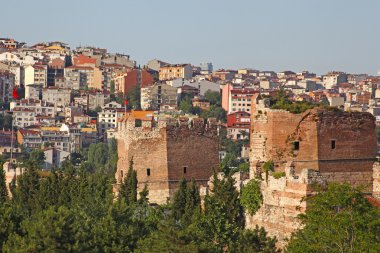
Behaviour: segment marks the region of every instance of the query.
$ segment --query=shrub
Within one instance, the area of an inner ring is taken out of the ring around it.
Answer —
[[[286,173],[284,172],[273,172],[272,175],[275,179],[279,179],[279,178],[287,176],[286,175]]]
[[[260,181],[254,179],[252,180],[251,180],[242,188],[240,201],[242,206],[245,208],[250,215],[254,215],[261,206],[261,205],[263,201],[263,197],[261,191],[260,185]]]

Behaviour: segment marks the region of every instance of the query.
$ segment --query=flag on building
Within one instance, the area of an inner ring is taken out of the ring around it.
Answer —
[[[13,90],[12,97],[17,100],[18,98],[19,100],[19,94],[18,93],[17,86],[15,86]]]

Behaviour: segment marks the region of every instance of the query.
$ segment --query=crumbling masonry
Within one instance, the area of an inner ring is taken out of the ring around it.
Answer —
[[[183,177],[190,181],[193,177],[199,185],[206,185],[208,180],[213,173],[214,169],[218,168],[219,161],[218,152],[218,142],[217,123],[215,119],[209,119],[205,125],[205,119],[199,118],[190,120],[185,117],[174,120],[170,120],[154,122],[149,120],[142,122],[141,126],[136,126],[136,121],[132,116],[125,122],[119,122],[116,137],[118,144],[118,154],[119,156],[116,175],[116,184],[113,190],[117,193],[120,184],[127,174],[129,163],[133,158],[134,168],[137,172],[138,186],[140,192],[146,184],[149,190],[149,202],[160,204],[166,203],[167,199],[171,197],[177,188],[179,182]]]
[[[284,110],[274,110],[269,108],[268,99],[259,99],[259,95],[253,95],[252,102],[250,152],[250,179],[263,173],[263,162],[273,161],[275,172],[285,172],[282,177],[276,179],[270,175],[268,180],[262,182],[263,204],[259,211],[253,216],[247,215],[246,219],[248,227],[253,227],[257,224],[266,228],[270,235],[276,235],[283,247],[285,238],[290,237],[291,233],[300,226],[297,215],[305,211],[308,203],[301,200],[313,193],[312,184],[316,182],[323,184],[331,182],[347,182],[353,185],[363,185],[369,194],[376,190],[379,194],[379,173],[375,182],[374,180],[375,172],[380,173],[374,167],[377,149],[374,118],[370,113],[347,112],[334,111],[320,108],[312,109],[300,114],[293,114]]]

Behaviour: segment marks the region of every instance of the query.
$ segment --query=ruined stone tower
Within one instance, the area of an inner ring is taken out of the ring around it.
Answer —
[[[321,108],[315,108],[299,114],[294,114],[284,110],[274,110],[269,108],[269,101],[265,99],[259,99],[259,94],[252,97],[250,146],[250,179],[263,172],[263,163],[273,161],[275,172],[284,172],[274,177],[269,173],[268,180],[263,180],[261,186],[263,197],[263,204],[254,216],[246,215],[246,223],[249,228],[257,225],[265,227],[269,234],[278,238],[280,247],[285,246],[285,239],[290,237],[291,233],[301,226],[296,216],[307,209],[307,201],[301,201],[313,193],[313,183],[325,184],[332,182],[345,182],[355,185],[363,185],[369,194],[378,193],[380,189],[378,185],[379,171],[374,165],[376,158],[377,147],[374,117],[368,113],[334,111]]]
[[[320,108],[316,108],[297,115],[284,110],[276,110],[270,109],[264,100],[259,100],[256,94],[252,102],[251,137],[251,147],[250,156],[251,166],[256,166],[265,161],[273,161],[275,165],[275,171],[284,171],[286,163],[291,161],[296,173],[301,172],[302,169],[311,169],[319,171],[329,182],[348,182],[356,185],[360,184],[365,185],[370,193],[372,188],[372,169],[376,156],[377,146],[374,117],[369,113],[333,111]]]
[[[119,156],[116,175],[116,184],[114,189],[116,193],[120,184],[127,174],[129,162],[133,159],[134,169],[137,173],[138,185],[138,190],[141,191],[146,184],[149,190],[149,199],[151,203],[163,204],[171,197],[177,188],[179,182],[183,177],[190,181],[193,177],[199,185],[206,185],[208,180],[213,173],[213,170],[218,168],[219,161],[218,148],[217,123],[215,119],[209,119],[206,125],[204,119],[199,118],[190,120],[184,117],[177,120],[170,120],[154,122],[149,120],[142,122],[141,126],[136,126],[136,121],[132,116],[125,122],[120,122],[118,126],[118,130],[115,136],[118,142],[118,154]]]

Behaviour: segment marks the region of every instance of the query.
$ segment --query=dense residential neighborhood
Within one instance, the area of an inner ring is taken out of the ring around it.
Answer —
[[[305,252],[339,252],[328,247],[341,243],[341,252],[380,252],[380,166],[378,162],[380,131],[380,76],[336,70],[320,74],[307,70],[299,72],[290,70],[277,71],[248,68],[234,69],[214,69],[213,63],[168,62],[164,59],[154,59],[140,65],[129,55],[95,47],[83,46],[76,47],[60,41],[44,42],[33,45],[10,38],[0,38],[0,148],[2,172],[0,176],[0,248],[5,252]],[[334,220],[331,214],[341,215],[348,220]],[[60,234],[61,225],[55,222],[61,218],[66,230]],[[354,235],[343,235],[345,225]],[[316,241],[304,239],[319,233]],[[354,250],[346,251],[347,244],[354,245]],[[347,224],[361,222],[358,226]],[[317,218],[325,221],[318,223]]]

